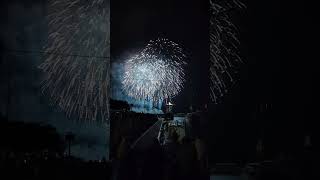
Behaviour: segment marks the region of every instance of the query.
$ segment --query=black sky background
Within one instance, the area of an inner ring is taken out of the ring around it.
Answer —
[[[175,112],[187,112],[190,105],[200,106],[208,102],[208,73],[209,53],[208,24],[209,18],[208,5],[208,1],[178,0],[149,1],[145,0],[132,1],[124,0],[118,0],[111,3],[111,40],[112,44],[111,49],[112,62],[120,61],[122,56],[130,51],[134,51],[136,47],[142,48],[147,44],[149,40],[153,40],[159,38],[167,38],[179,44],[184,50],[188,57],[186,60],[188,64],[186,68],[186,83],[184,88],[181,93],[173,100],[176,105]]]
[[[258,139],[262,139],[265,147],[272,155],[283,151],[288,151],[292,153],[303,147],[304,135],[315,135],[316,129],[317,113],[317,96],[315,88],[318,81],[316,43],[315,39],[317,35],[316,24],[317,22],[314,7],[310,2],[282,1],[274,1],[243,1],[247,6],[245,12],[237,19],[236,23],[239,27],[241,44],[241,52],[244,63],[239,71],[238,81],[230,90],[228,95],[223,98],[221,104],[214,106],[211,116],[210,125],[210,156],[212,161],[232,159],[253,158]],[[259,104],[272,104],[272,108],[266,113],[259,113]]]

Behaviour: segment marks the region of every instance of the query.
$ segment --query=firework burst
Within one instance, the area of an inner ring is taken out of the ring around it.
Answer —
[[[156,40],[151,40],[142,51],[125,62],[124,68],[125,70],[124,77],[122,82],[124,91],[126,92],[128,96],[141,100],[148,100],[156,102],[171,98],[177,95],[181,90],[183,86],[184,82],[184,68],[183,66],[187,63],[184,61],[185,55],[181,47],[177,44],[167,39],[158,39]]]
[[[230,11],[243,8],[246,6],[237,0],[229,1],[224,1],[214,2],[214,0],[210,0],[210,9],[211,13],[210,22],[210,60],[211,64],[210,68],[211,90],[211,97],[214,102],[217,103],[219,98],[226,93],[228,88],[228,84],[233,83],[233,78],[234,66],[241,61],[238,48],[240,42],[237,37],[237,29],[230,19],[229,15]]]
[[[45,73],[45,77],[42,83],[42,89],[44,93],[50,97],[52,103],[57,105],[66,112],[68,116],[75,115],[80,119],[85,120],[100,120],[104,121],[108,119],[109,73],[109,36],[110,32],[109,27],[109,0],[94,0],[90,1],[82,0],[50,0],[48,3],[48,42],[44,48],[46,52],[45,59],[43,63],[38,67]]]

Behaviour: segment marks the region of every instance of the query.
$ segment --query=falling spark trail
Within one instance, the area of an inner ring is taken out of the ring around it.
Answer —
[[[237,9],[245,8],[244,4],[237,0],[227,1],[218,1],[210,0],[210,10],[211,14],[210,21],[210,60],[211,64],[210,69],[210,75],[211,83],[210,87],[211,91],[211,98],[216,104],[219,100],[219,98],[223,96],[227,91],[229,84],[234,82],[233,76],[234,72],[234,68],[241,60],[239,53],[238,47],[240,42],[237,36],[237,29],[230,19],[229,15],[230,11]]]
[[[43,51],[52,53],[45,54],[44,62],[38,67],[44,71],[44,79],[42,82],[42,92],[50,98],[52,103],[58,106],[65,111],[68,117],[72,116],[82,120],[92,121],[99,120],[104,121],[108,120],[109,100],[109,47],[110,43],[109,14],[109,0],[94,0],[90,1],[80,0],[50,0],[48,3],[48,41]],[[76,54],[79,56],[65,56],[62,54]]]

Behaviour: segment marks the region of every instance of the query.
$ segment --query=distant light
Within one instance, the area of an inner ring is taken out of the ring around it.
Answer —
[[[167,105],[169,106],[173,106],[174,104],[173,105],[170,101]]]

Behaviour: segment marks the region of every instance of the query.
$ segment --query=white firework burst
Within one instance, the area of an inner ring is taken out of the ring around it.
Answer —
[[[181,47],[176,43],[167,39],[160,38],[156,40],[151,40],[147,45],[142,51],[125,62],[124,68],[125,70],[123,81],[122,80],[123,87],[128,96],[132,97],[139,100],[148,100],[156,102],[171,98],[177,95],[181,90],[185,81],[184,76],[184,65],[187,63],[184,61],[185,55]]]
[[[48,3],[48,42],[44,48],[46,53],[44,62],[38,67],[42,69],[45,75],[42,85],[43,92],[50,97],[52,103],[57,105],[66,112],[68,116],[75,115],[79,119],[92,121],[97,120],[108,121],[109,95],[109,53],[110,37],[109,19],[110,15],[109,6],[109,0],[94,0],[90,1],[82,0],[50,0]]]

